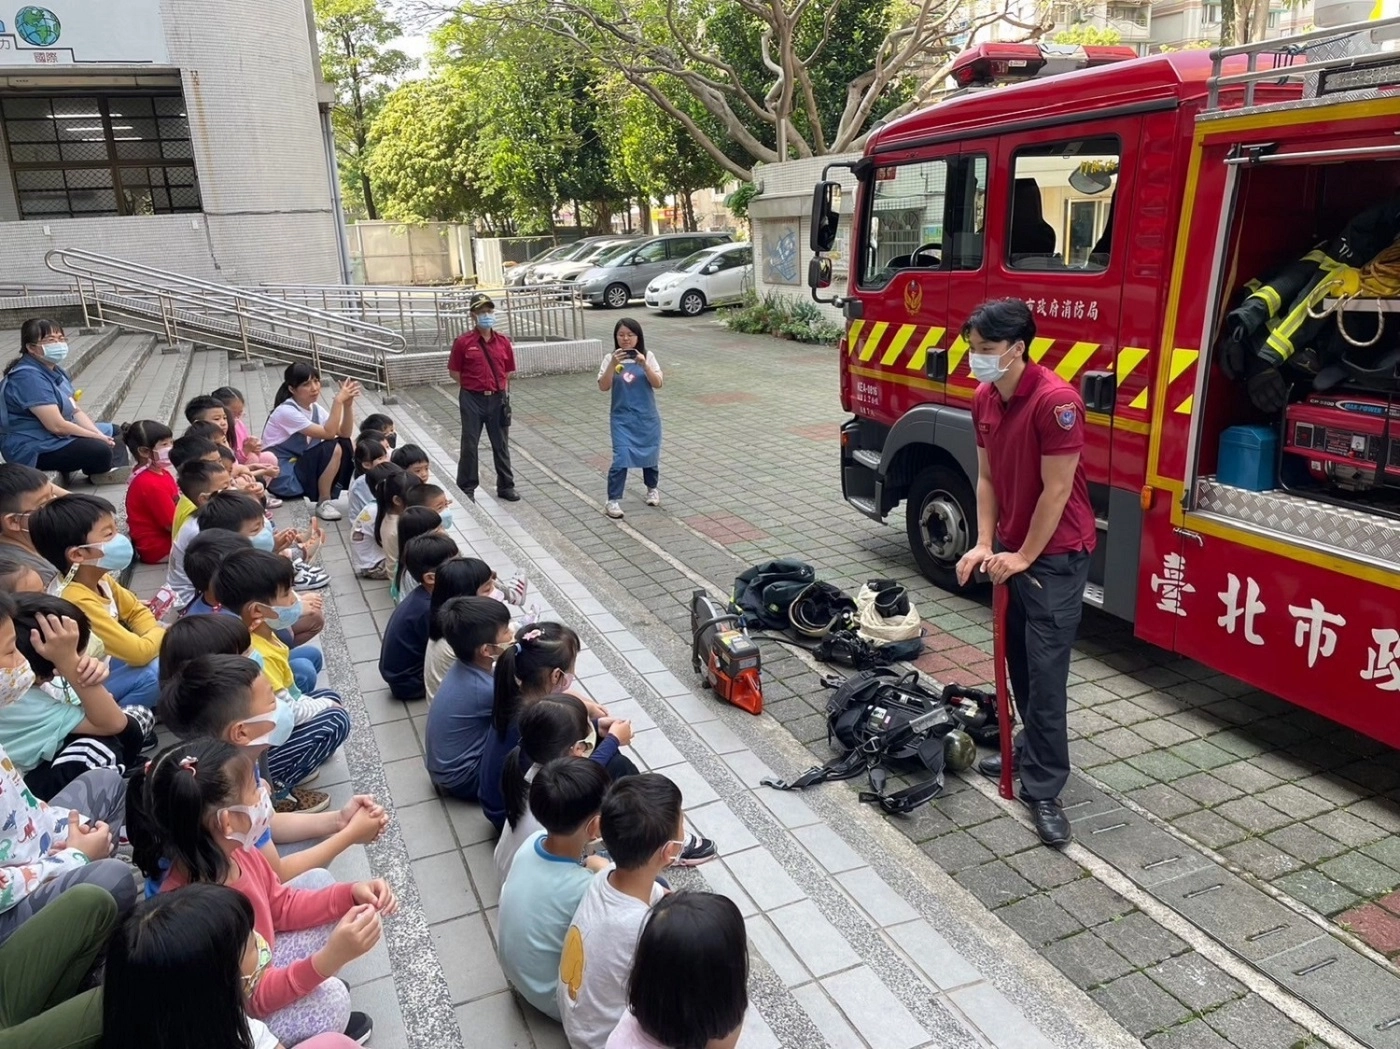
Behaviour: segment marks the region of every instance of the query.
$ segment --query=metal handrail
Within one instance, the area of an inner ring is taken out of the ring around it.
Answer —
[[[336,313],[346,313],[403,333],[411,345],[446,347],[459,335],[470,329],[470,302],[473,297],[484,292],[495,302],[499,329],[516,341],[580,339],[584,337],[584,306],[574,286],[566,284],[537,285],[526,288],[485,289],[456,286],[434,287],[367,285],[316,285],[266,284],[259,287],[264,294]]]
[[[182,330],[195,336],[206,335],[236,343],[246,361],[255,356],[307,355],[316,367],[340,363],[371,372],[378,382],[388,384],[387,356],[405,352],[407,344],[403,334],[344,313],[322,310],[238,286],[223,285],[79,249],[53,249],[45,255],[50,270],[73,278],[88,324],[95,313],[100,322],[106,313],[133,313],[160,327],[169,342],[178,342]]]
[[[1288,57],[1302,53],[1304,44],[1335,41],[1377,30],[1400,26],[1400,17],[1389,17],[1372,21],[1358,22],[1325,29],[1317,29],[1285,37],[1255,41],[1230,47],[1214,49],[1211,53],[1213,63],[1206,112],[1219,109],[1220,92],[1222,88],[1240,85],[1245,86],[1244,103],[1245,108],[1254,106],[1254,86],[1260,82],[1299,77],[1328,70],[1350,68],[1367,62],[1376,53],[1318,61],[1287,62],[1260,69],[1257,62],[1261,55]],[[1248,57],[1246,72],[1223,75],[1224,62],[1241,54]]]

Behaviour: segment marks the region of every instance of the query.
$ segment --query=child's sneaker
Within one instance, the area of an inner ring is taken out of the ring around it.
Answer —
[[[360,578],[372,580],[386,581],[390,579],[391,575],[388,569],[386,561],[382,561],[371,568],[361,570],[358,574]]]
[[[330,799],[328,793],[296,787],[292,789],[288,796],[275,802],[274,809],[276,813],[295,813],[312,814],[324,811],[329,807]]]
[[[341,520],[343,516],[341,512],[330,500],[321,502],[316,507],[314,515],[324,521],[337,521]]]
[[[523,572],[516,572],[510,579],[500,584],[505,601],[510,604],[522,608],[528,589],[528,582]]]
[[[293,588],[297,591],[313,591],[325,588],[329,583],[329,575],[321,568],[302,561],[295,561],[294,566],[295,571]]]
[[[714,842],[695,833],[688,833],[685,846],[672,866],[691,867],[700,865],[713,859],[718,855]]]
[[[162,620],[174,606],[177,600],[177,594],[168,586],[162,585],[153,597],[147,602],[147,606],[157,620]]]
[[[362,1045],[367,1043],[373,1032],[373,1022],[370,1016],[364,1012],[352,1011],[344,1033],[346,1037],[357,1044]]]
[[[282,500],[269,492],[265,495],[264,504],[268,509],[275,509],[284,505]]]

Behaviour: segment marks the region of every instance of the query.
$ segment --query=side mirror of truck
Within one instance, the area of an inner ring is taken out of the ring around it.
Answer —
[[[809,287],[814,291],[830,287],[833,279],[833,267],[831,258],[821,257],[815,257],[809,261],[807,282]]]
[[[834,181],[824,180],[817,183],[813,191],[810,228],[810,249],[816,253],[831,251],[836,243],[841,203],[841,185]]]

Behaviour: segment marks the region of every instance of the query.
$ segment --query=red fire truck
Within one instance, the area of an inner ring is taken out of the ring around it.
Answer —
[[[976,448],[968,409],[975,389],[959,330],[972,308],[985,299],[1014,296],[1031,303],[1039,331],[1029,355],[1082,389],[1089,426],[1084,461],[1101,533],[1085,601],[1132,622],[1137,636],[1400,747],[1400,492],[1400,348],[1364,370],[1364,389],[1345,382],[1323,399],[1286,371],[1287,404],[1260,408],[1243,377],[1222,367],[1220,336],[1227,314],[1273,273],[1338,235],[1361,210],[1400,196],[1400,56],[1374,44],[1373,30],[1395,32],[1394,19],[1214,52],[1189,51],[1129,60],[1120,49],[987,44],[960,58],[952,75],[964,91],[874,131],[851,169],[858,185],[853,207],[842,209],[840,185],[824,175],[813,196],[809,281],[815,298],[842,306],[848,324],[840,349],[840,397],[851,417],[839,435],[843,495],[859,511],[882,522],[904,502],[910,548],[924,574],[952,590],[954,565],[975,537]],[[1351,344],[1383,349],[1400,343],[1400,287],[1389,298],[1350,298],[1340,290],[1305,302],[1314,328],[1352,325]],[[847,293],[827,299],[838,228],[850,220]],[[1257,291],[1271,309],[1266,335],[1281,333],[1291,285]]]

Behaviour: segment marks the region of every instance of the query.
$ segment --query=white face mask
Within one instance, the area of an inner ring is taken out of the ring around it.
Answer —
[[[0,668],[0,708],[6,707],[16,702],[34,686],[36,678],[33,670],[26,662],[15,668]]]
[[[240,813],[248,817],[250,824],[249,830],[243,832],[229,831],[225,836],[230,840],[236,841],[244,848],[254,848],[269,829],[274,808],[266,786],[260,786],[258,803],[252,806],[237,805],[227,806],[223,811],[227,813]]]
[[[1009,365],[1003,363],[1003,358],[1016,350],[1014,345],[1004,353],[969,353],[969,367],[972,375],[978,382],[995,382],[1002,378],[1008,370]]]

